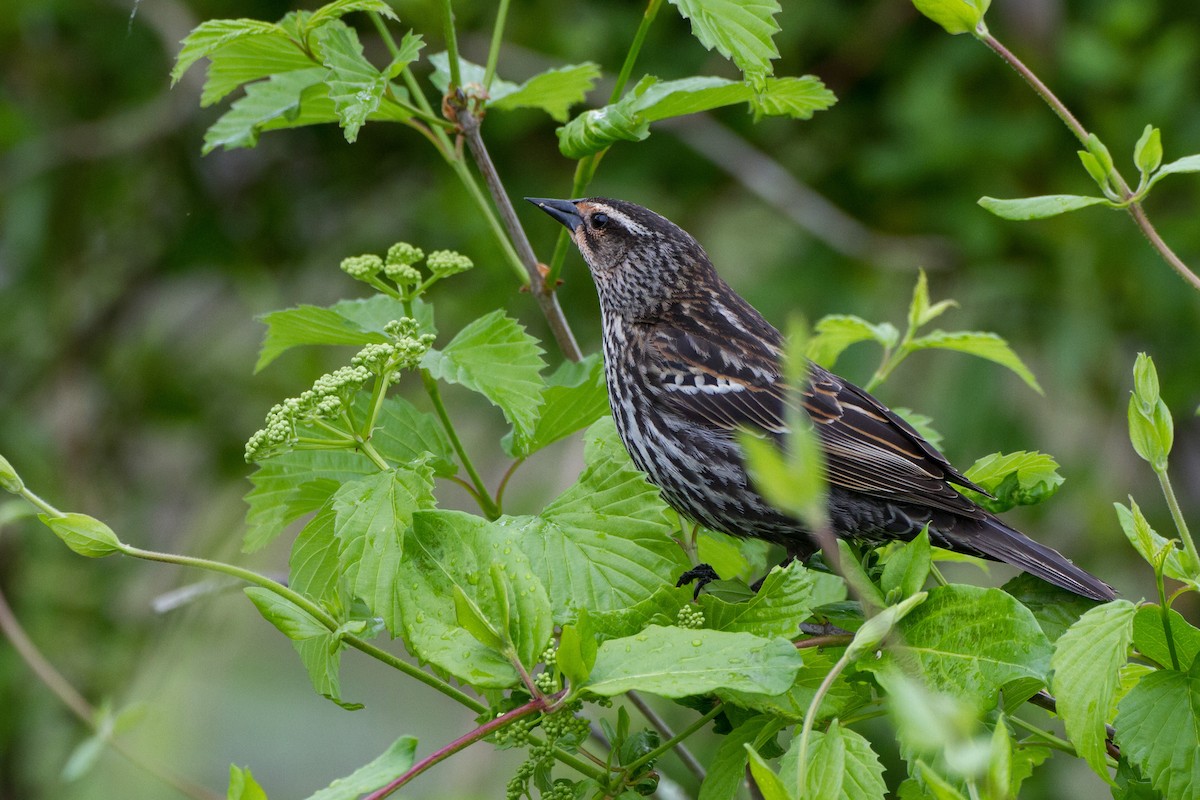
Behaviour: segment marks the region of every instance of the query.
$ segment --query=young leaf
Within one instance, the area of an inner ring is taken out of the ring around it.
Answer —
[[[1057,640],[1051,662],[1053,672],[1051,690],[1057,700],[1057,710],[1064,723],[1068,737],[1075,745],[1078,753],[1102,779],[1111,782],[1106,762],[1105,725],[1118,680],[1118,669],[1127,661],[1129,647],[1133,637],[1133,625],[1136,607],[1127,600],[1116,600],[1089,610]]]
[[[870,578],[862,566],[857,555],[851,545],[843,539],[838,538],[837,543],[841,565],[841,572],[847,584],[862,602],[867,604],[870,608],[863,609],[864,613],[869,613],[871,609],[883,609],[888,605],[881,591]]]
[[[1038,452],[1018,451],[1010,454],[994,453],[980,458],[964,474],[972,481],[992,494],[991,498],[966,490],[971,497],[990,511],[1000,513],[1018,505],[1030,505],[1040,503],[1052,497],[1065,480],[1058,472],[1059,465],[1051,456]]]
[[[396,585],[403,588],[398,608],[406,643],[414,654],[476,687],[506,688],[518,682],[518,674],[509,659],[492,647],[483,644],[462,628],[453,595],[455,587],[478,608],[483,619],[505,639],[513,642],[518,660],[528,669],[536,663],[551,636],[553,625],[549,600],[510,528],[470,514],[450,511],[419,511],[413,516],[412,527],[404,536],[404,556],[397,571]],[[502,569],[506,581],[499,589],[490,577],[493,568]],[[508,631],[498,630],[507,615]],[[497,595],[502,588],[506,597]]]
[[[352,12],[368,12],[377,13],[389,19],[396,20],[400,19],[392,8],[385,0],[333,0],[312,12],[307,21],[307,29],[311,31]]]
[[[932,348],[952,350],[969,354],[988,360],[1006,367],[1018,375],[1028,385],[1040,394],[1044,393],[1034,376],[1021,360],[1002,338],[993,333],[960,331],[950,332],[936,330],[912,341],[911,345],[915,350]]]
[[[534,76],[500,98],[489,100],[488,107],[503,110],[518,108],[536,108],[544,110],[551,118],[560,123],[567,122],[569,107],[582,102],[600,77],[600,68],[594,63],[586,62],[582,64],[553,68]]]
[[[877,614],[867,619],[856,633],[846,652],[847,659],[852,660],[858,659],[868,652],[876,650],[899,621],[926,600],[927,592],[917,592],[898,603],[883,609]]]
[[[282,29],[276,24],[258,20],[257,19],[220,19],[206,21],[191,31],[182,41],[183,46],[176,58],[176,62],[171,72],[171,82],[173,86],[195,62],[234,41],[248,37],[258,37],[286,42],[288,38]]]
[[[920,270],[909,309],[908,318],[909,331],[914,334],[918,329],[942,314],[950,308],[959,305],[953,300],[944,300],[931,305],[929,297],[927,278],[924,269]]]
[[[592,424],[608,414],[609,406],[605,385],[603,361],[598,354],[593,354],[578,362],[566,361],[547,378],[537,420],[530,432],[525,434],[514,429],[502,442],[506,452],[513,457],[526,457],[540,449]]]
[[[228,111],[209,128],[205,135],[202,153],[207,154],[221,146],[227,150],[255,147],[261,133],[267,131],[337,121],[337,115],[324,80],[328,71],[320,66],[271,75],[267,80],[247,84],[245,96],[234,102]]]
[[[0,489],[15,494],[20,494],[24,488],[23,482],[16,470],[6,458],[0,455]]]
[[[767,574],[757,592],[744,602],[729,603],[709,594],[702,595],[698,600],[705,615],[706,627],[716,630],[749,632],[763,637],[778,636],[790,637],[797,634],[799,621],[810,616],[814,583],[813,574],[797,561],[792,561],[786,568],[777,566]]]
[[[990,0],[913,0],[913,4],[919,12],[941,26],[950,34],[957,34],[975,31],[977,26],[981,24],[984,16],[990,4]]]
[[[468,324],[441,350],[429,350],[421,364],[435,377],[480,393],[501,409],[508,421],[526,437],[532,433],[542,399],[541,393],[544,385],[540,373],[546,364],[541,357],[544,351],[535,339],[515,320],[505,315],[503,309],[498,309]]]
[[[1133,643],[1137,650],[1148,658],[1165,667],[1170,667],[1172,662],[1162,618],[1161,607],[1153,604],[1140,606],[1134,619],[1133,628]],[[1200,630],[1190,624],[1175,609],[1169,609],[1171,632],[1177,659],[1180,665],[1184,666],[1192,663],[1200,651]]]
[[[733,800],[744,781],[749,755],[747,745],[751,745],[769,728],[776,727],[768,715],[755,715],[740,723],[721,739],[719,746],[707,765],[707,772],[696,800]]]
[[[881,588],[886,596],[896,591],[900,599],[914,595],[922,589],[928,577],[932,562],[932,556],[927,527],[915,538],[892,553],[885,565],[881,580]]]
[[[1154,788],[1172,800],[1195,800],[1200,797],[1200,659],[1196,659],[1187,671],[1161,670],[1145,676],[1120,702],[1115,722],[1116,738],[1123,756],[1151,781]]]
[[[557,652],[557,664],[561,672],[568,680],[572,688],[585,684],[595,663],[598,646],[595,630],[586,608],[581,608],[574,624],[563,625]]]
[[[1179,159],[1162,166],[1155,174],[1148,184],[1151,187],[1164,177],[1171,174],[1188,173],[1193,173],[1200,172],[1200,154],[1194,154]]]
[[[1154,566],[1157,557],[1169,544],[1170,548],[1163,564],[1163,572],[1167,576],[1200,589],[1195,572],[1187,567],[1187,555],[1171,541],[1160,535],[1151,527],[1135,501],[1130,497],[1130,508],[1118,503],[1114,503],[1119,522],[1128,540],[1148,564]]]
[[[249,768],[243,769],[231,764],[230,769],[230,778],[227,793],[227,800],[268,800],[267,795],[254,778]]]
[[[742,745],[747,752],[749,769],[757,787],[764,800],[800,800],[792,794],[780,778],[770,767],[763,758],[749,743]]]
[[[347,142],[354,143],[360,129],[370,115],[378,110],[389,81],[363,55],[363,49],[355,30],[341,23],[324,25],[318,36],[323,56],[323,63],[329,70],[326,82]]]
[[[716,49],[722,56],[733,61],[751,83],[759,83],[773,71],[772,60],[780,56],[772,38],[781,30],[774,17],[782,10],[776,0],[671,0],[683,17],[690,20],[693,34],[708,50]]]
[[[453,594],[457,623],[481,644],[490,649],[502,653],[506,651],[507,644],[501,635],[471,598],[467,596],[460,586],[453,585]]]
[[[1141,173],[1148,176],[1160,167],[1163,155],[1160,130],[1148,124],[1134,148],[1134,162]]]
[[[585,468],[577,483],[554,500],[536,517],[506,518],[501,522],[513,530],[554,604],[555,623],[571,622],[578,607],[588,607],[599,625],[599,613],[629,608],[652,596],[658,589],[672,589],[677,576],[691,566],[671,537],[672,529],[665,517],[666,508],[657,491],[632,464],[609,416],[592,425],[585,435]]]
[[[861,660],[858,668],[878,672],[898,662],[917,672],[932,690],[958,696],[979,710],[994,707],[1000,687],[1022,677],[1045,682],[1052,648],[1030,612],[1001,590],[962,585],[949,585],[930,589],[926,600],[900,621],[898,643],[884,649],[880,660]]]
[[[398,568],[402,557],[404,532],[411,524],[414,514],[423,509],[432,509],[436,504],[433,492],[433,472],[427,465],[420,464],[408,469],[384,471],[342,485],[332,497],[331,504],[335,514],[334,533],[340,543],[339,563],[342,574],[353,593],[364,601],[373,613],[381,618],[389,631],[396,635],[400,629],[397,608],[401,600],[397,582]]]
[[[840,725],[835,719],[825,732],[814,730],[809,745],[805,783],[797,796],[814,800],[881,800],[887,796],[887,788],[883,778],[884,769],[868,741],[855,731]],[[787,786],[798,786],[799,739],[794,739],[791,747],[781,760],[780,778]]]
[[[413,765],[417,743],[417,738],[409,736],[402,736],[392,743],[387,750],[349,775],[335,780],[327,787],[310,796],[307,800],[353,800],[375,790],[408,771]]]
[[[608,640],[600,645],[586,691],[603,696],[612,696],[636,689],[671,698],[689,697],[721,689],[728,689],[779,695],[789,688],[803,663],[803,658],[789,640],[782,638],[764,638],[745,633],[686,629],[653,625],[633,636]]]
[[[806,348],[806,353],[810,359],[827,368],[833,368],[838,358],[847,347],[861,341],[875,341],[885,348],[895,347],[899,340],[899,333],[894,326],[889,323],[873,324],[859,317],[850,315],[829,315],[818,321],[814,327],[814,335],[809,338]]]
[[[99,558],[122,551],[124,547],[110,527],[102,521],[81,513],[68,513],[59,515],[39,514],[38,519],[49,528],[75,553],[91,558]]]
[[[811,118],[816,111],[825,110],[833,106],[837,101],[837,96],[812,74],[797,77],[768,78],[750,101],[757,116],[786,116],[792,119],[806,120]]]
[[[428,61],[435,69],[429,81],[443,94],[449,90],[451,78],[448,53],[443,51],[429,55]],[[460,58],[459,63],[460,78],[464,86],[477,85],[482,86],[486,73],[485,67]],[[519,85],[494,76],[488,91],[488,102],[497,102],[518,89]]]
[[[995,215],[1005,219],[1021,221],[1046,218],[1091,206],[1100,204],[1113,205],[1106,198],[1100,197],[1069,195],[1050,195],[1036,197],[1013,199],[999,199],[986,196],[979,199],[978,204]]]

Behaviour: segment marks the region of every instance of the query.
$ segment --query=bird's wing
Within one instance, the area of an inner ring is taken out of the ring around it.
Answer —
[[[812,419],[825,451],[827,478],[831,484],[860,493],[930,506],[970,516],[983,513],[977,505],[954,490],[951,483],[983,491],[959,472],[904,420],[863,390],[812,363],[808,383],[801,392],[789,392],[780,375],[778,342],[739,334],[736,329],[709,332],[693,326],[659,325],[652,327],[647,344],[646,374],[651,390],[666,407],[696,423],[731,433],[740,429],[762,430],[778,437],[787,432],[786,402],[798,402]]]

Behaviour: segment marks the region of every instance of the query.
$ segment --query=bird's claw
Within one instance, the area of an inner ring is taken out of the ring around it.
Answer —
[[[676,584],[677,588],[696,582],[693,598],[694,600],[698,598],[700,592],[707,584],[719,579],[719,576],[713,568],[707,564],[700,564],[682,573],[679,578]]]

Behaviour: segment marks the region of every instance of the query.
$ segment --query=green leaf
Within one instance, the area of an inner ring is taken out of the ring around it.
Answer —
[[[347,142],[354,143],[360,129],[370,115],[378,110],[389,83],[388,79],[363,56],[363,49],[355,30],[343,24],[328,24],[320,31],[319,38],[324,64],[330,71],[325,79]]]
[[[1046,218],[1095,205],[1104,204],[1112,206],[1111,202],[1102,197],[1070,195],[1050,195],[1036,197],[1013,199],[999,199],[985,196],[979,199],[978,204],[995,215],[1005,219],[1021,221]],[[950,0],[956,3],[960,0]]]
[[[1130,507],[1126,507],[1119,503],[1114,503],[1119,522],[1127,538],[1136,550],[1151,566],[1155,565],[1159,554],[1170,545],[1162,567],[1165,575],[1200,589],[1196,573],[1188,568],[1188,558],[1186,553],[1178,547],[1174,540],[1169,540],[1159,534],[1151,527],[1135,501],[1130,497]]]
[[[990,0],[912,0],[918,11],[945,29],[948,33],[957,34],[974,31],[983,22],[983,18],[990,4]]]
[[[481,644],[497,652],[504,653],[506,649],[506,643],[502,636],[487,619],[482,610],[475,603],[458,585],[453,585],[453,594],[457,623]]]
[[[709,50],[716,49],[722,56],[733,61],[751,83],[760,82],[773,71],[772,60],[780,56],[772,38],[781,30],[774,17],[782,10],[777,0],[670,0],[684,18],[690,20],[693,35]]]
[[[1148,175],[1154,172],[1161,164],[1163,154],[1160,130],[1148,124],[1145,128],[1134,149],[1134,162],[1141,173]]]
[[[399,19],[395,12],[385,0],[334,0],[313,11],[307,22],[307,29],[311,31],[327,24],[332,21],[352,12],[370,12],[377,13],[389,19],[395,20]]]
[[[1052,671],[1051,690],[1057,700],[1057,712],[1064,722],[1068,737],[1075,745],[1078,753],[1101,778],[1111,783],[1106,760],[1106,722],[1118,681],[1118,670],[1127,661],[1129,648],[1133,637],[1133,625],[1136,607],[1126,600],[1115,600],[1089,610],[1057,640],[1051,662]]]
[[[258,318],[268,327],[254,372],[259,372],[283,353],[294,347],[308,345],[347,345],[360,346],[388,341],[382,326],[388,321],[405,317],[404,308],[400,301],[380,294],[366,300],[343,301],[327,308],[308,305],[268,313]],[[422,331],[427,333],[426,326],[422,325]]]
[[[249,768],[243,770],[235,765],[230,765],[230,779],[227,792],[227,800],[268,800],[267,795],[254,778]]]
[[[933,419],[929,416],[904,407],[894,406],[891,410],[917,431],[919,435],[935,447],[939,447],[944,437],[933,427]]]
[[[707,772],[696,800],[734,800],[744,781],[749,755],[746,745],[751,745],[765,730],[775,725],[768,715],[755,715],[740,723],[721,739],[715,753],[707,763]]]
[[[603,362],[599,354],[593,354],[578,362],[566,361],[547,378],[536,423],[527,435],[513,430],[502,442],[506,452],[513,457],[523,458],[590,425],[608,414],[609,407],[605,385]]]
[[[570,683],[572,688],[585,684],[595,663],[598,646],[595,630],[586,608],[581,608],[575,622],[563,626],[557,653],[557,666]]]
[[[341,697],[339,672],[341,652],[344,647],[339,634],[332,632],[308,612],[280,595],[261,587],[248,587],[244,591],[263,617],[292,641],[307,671],[315,691],[340,706],[348,710],[362,709],[362,704],[343,701]]]
[[[1030,610],[1048,639],[1053,643],[1085,613],[1098,605],[1095,601],[1065,590],[1027,573],[1021,573],[1000,587],[1006,592],[1012,595],[1023,605]]]
[[[1150,181],[1148,185],[1152,186],[1164,177],[1171,174],[1190,173],[1200,172],[1200,154],[1193,154],[1169,163],[1163,166],[1158,170]]]
[[[1165,667],[1173,666],[1163,624],[1161,607],[1153,604],[1145,604],[1138,609],[1133,625],[1133,643],[1137,650],[1148,658]],[[1193,662],[1200,651],[1200,630],[1188,623],[1183,616],[1173,609],[1169,609],[1171,632],[1179,665],[1187,666]]]
[[[122,551],[124,547],[110,527],[102,521],[81,513],[67,513],[59,515],[39,514],[38,519],[49,528],[75,553],[90,558],[99,558]]]
[[[734,706],[771,715],[783,722],[800,723],[805,718],[818,690],[834,665],[834,659],[825,653],[806,650],[804,654],[805,664],[798,672],[792,686],[785,692],[775,695],[719,689],[715,693],[722,701]],[[835,717],[843,717],[871,701],[869,686],[861,681],[848,681],[843,674],[828,687],[814,716],[814,722],[820,723]]]
[[[1188,671],[1161,670],[1145,676],[1121,701],[1115,722],[1117,743],[1121,749],[1122,755],[1150,780],[1154,788],[1172,800],[1195,800],[1200,797],[1200,659],[1196,659]]]
[[[503,310],[498,309],[468,324],[441,350],[429,350],[421,364],[435,377],[480,393],[501,409],[509,423],[524,436],[529,436],[534,429],[542,399],[543,382],[540,373],[546,364],[540,356],[544,352],[534,337],[530,336],[518,322],[506,316]]]
[[[876,650],[896,625],[900,621],[927,599],[927,592],[917,592],[896,604],[883,609],[877,614],[867,619],[855,634],[846,651],[846,658],[851,661],[860,658],[865,654]]]
[[[312,68],[318,65],[311,55],[298,46],[296,42],[281,31],[274,35],[255,35],[237,39],[222,46],[211,54],[200,102],[202,107],[208,107],[218,102],[238,88],[274,75]]]
[[[862,603],[867,605],[862,612],[867,613],[874,609],[882,609],[888,605],[880,589],[871,579],[864,569],[854,548],[845,540],[838,538],[837,543],[841,563],[840,570],[845,581]]]
[[[898,600],[913,595],[922,589],[928,577],[932,563],[932,555],[927,527],[916,537],[893,552],[886,562],[881,579],[881,587],[885,595],[897,592]]]
[[[915,333],[918,329],[937,317],[950,308],[959,305],[953,300],[945,300],[931,305],[929,298],[927,276],[921,268],[910,305],[908,316],[908,325],[910,333]]]
[[[397,607],[401,604],[400,588],[397,582],[398,568],[402,557],[404,534],[418,511],[435,507],[432,469],[422,464],[411,468],[380,472],[342,485],[332,497],[331,505],[335,514],[334,533],[340,543],[339,558],[340,569],[354,595],[359,596],[395,636],[400,629]]]
[[[1018,451],[1010,454],[994,453],[980,458],[964,473],[966,477],[992,494],[991,498],[969,490],[965,491],[970,497],[990,511],[1000,513],[1018,505],[1031,505],[1043,502],[1053,496],[1064,482],[1064,478],[1058,473],[1059,464],[1050,456],[1039,452]]]
[[[899,642],[884,649],[879,660],[860,660],[859,668],[877,672],[897,663],[917,672],[932,690],[961,698],[979,710],[994,707],[1000,688],[1023,677],[1045,683],[1052,648],[1031,613],[1009,595],[999,590],[962,585],[949,585],[930,589],[926,600],[914,609],[898,624]]]
[[[761,89],[749,100],[756,114],[768,116],[786,116],[793,119],[807,120],[811,118],[816,111],[825,110],[833,106],[837,101],[837,96],[812,74],[798,77],[767,78]]]
[[[1077,153],[1082,164],[1089,175],[1101,190],[1103,190],[1108,187],[1108,173],[1098,158],[1092,153],[1086,150],[1079,150]]]
[[[855,731],[841,726],[835,719],[824,733],[815,729],[811,735],[804,786],[797,796],[817,800],[881,800],[887,796],[887,788],[883,778],[884,769],[868,741]],[[780,777],[785,785],[798,787],[799,738],[797,737],[781,761]]]
[[[917,777],[918,781],[924,785],[928,792],[927,796],[935,800],[967,800],[961,792],[951,783],[922,760],[917,760],[914,765],[913,774]]]
[[[586,607],[595,617],[600,613],[630,608],[654,595],[658,589],[673,589],[676,577],[691,566],[671,537],[672,529],[665,516],[666,508],[657,491],[631,463],[610,416],[593,424],[585,435],[585,468],[577,483],[554,500],[536,517],[507,518],[500,522],[513,530],[554,604],[555,623],[562,624],[575,618],[575,609]]]
[[[446,477],[458,473],[453,448],[443,427],[435,415],[417,410],[411,403],[400,397],[389,397],[383,402],[371,440],[380,455],[391,462],[404,464],[425,459],[436,475]],[[356,414],[365,414],[368,398],[363,394],[363,407],[355,406]]]
[[[675,587],[672,581],[664,581],[664,584],[650,594],[628,606],[589,614],[597,635],[601,640],[629,636],[642,630],[650,624],[671,625],[676,623],[679,610],[691,602],[692,590],[687,587]],[[583,611],[582,605],[577,610],[571,606],[574,617]],[[556,598],[552,597],[552,602],[556,602]]]
[[[1130,397],[1127,412],[1130,439],[1136,453],[1157,470],[1164,470],[1173,444],[1174,429],[1172,416],[1164,401],[1158,399],[1152,404],[1147,404],[1135,394]]]
[[[206,131],[202,153],[207,154],[221,146],[227,150],[256,147],[260,133],[267,131],[337,121],[337,114],[324,82],[327,70],[319,66],[272,75],[269,79],[247,84],[245,96],[234,102],[229,110]]]
[[[273,540],[289,523],[320,508],[342,483],[378,472],[378,467],[360,454],[341,451],[297,451],[273,457],[264,463],[249,478],[254,487],[244,497],[249,507],[246,518],[247,528],[243,544],[243,552],[254,552]]]
[[[936,330],[910,342],[914,350],[934,348],[952,350],[969,354],[997,363],[1008,368],[1019,376],[1032,388],[1040,394],[1044,394],[1035,377],[1016,354],[1002,338],[993,333],[964,331],[950,332]]]
[[[894,326],[888,323],[873,324],[859,317],[850,315],[828,315],[818,321],[814,327],[814,334],[808,341],[806,352],[810,359],[827,368],[832,368],[843,351],[849,346],[862,341],[875,341],[885,348],[895,347],[899,340],[899,333]]]
[[[553,68],[534,76],[498,99],[490,99],[488,107],[503,110],[519,108],[537,108],[545,111],[551,118],[560,123],[567,122],[569,108],[583,101],[587,93],[591,91],[601,74],[600,68],[594,63],[586,62],[582,64]]]
[[[798,800],[788,789],[777,774],[773,771],[762,757],[749,743],[742,745],[747,752],[750,771],[759,792],[764,800]]]
[[[653,625],[633,636],[608,640],[600,645],[587,690],[595,695],[612,696],[636,689],[671,698],[686,697],[724,689],[779,695],[789,688],[803,663],[802,657],[790,641],[783,638],[765,638],[746,633],[708,630],[693,630]]]
[[[705,615],[706,627],[716,630],[749,632],[763,637],[778,636],[790,637],[798,634],[798,623],[811,615],[811,604],[814,586],[813,574],[796,560],[785,567],[775,567],[765,577],[758,591],[744,602],[730,603],[708,594],[702,595],[698,601]]]
[[[20,494],[24,488],[23,482],[16,470],[6,458],[0,455],[0,489],[15,494]]]
[[[277,43],[286,43],[301,57],[300,51],[292,45],[283,30],[276,24],[259,20],[242,18],[209,20],[196,27],[182,41],[183,46],[176,58],[176,62],[171,72],[171,85],[178,82],[186,71],[198,60],[211,55],[216,51],[235,41],[249,37],[261,41],[271,40]]]
[[[338,586],[340,574],[338,541],[334,532],[336,516],[331,503],[326,503],[304,527],[294,542],[289,561],[289,586],[298,592],[318,602],[328,603],[338,596]]]
[[[402,736],[392,743],[387,750],[349,775],[335,780],[327,787],[310,796],[307,800],[353,800],[378,789],[408,771],[414,763],[417,739],[410,736]]]
[[[403,590],[398,609],[406,643],[414,654],[476,687],[507,688],[519,682],[518,672],[502,652],[483,644],[461,626],[454,597],[455,587],[478,608],[483,619],[514,644],[518,659],[528,670],[537,662],[550,637],[553,626],[549,598],[510,528],[461,511],[420,511],[413,516],[412,527],[404,539],[404,553],[395,582]],[[490,578],[493,567],[502,570],[506,580],[501,587]],[[503,631],[504,607],[510,608],[508,630]]]

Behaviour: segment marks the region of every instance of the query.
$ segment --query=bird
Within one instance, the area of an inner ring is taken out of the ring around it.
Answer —
[[[788,431],[787,402],[797,396],[813,424],[825,463],[829,527],[836,536],[870,546],[911,539],[927,528],[931,544],[956,552],[1012,565],[1065,590],[1101,602],[1116,598],[1113,589],[1054,550],[1017,531],[954,487],[985,493],[903,419],[862,388],[809,361],[805,386],[788,388],[782,374],[783,335],[721,278],[704,249],[693,236],[661,215],[631,202],[601,197],[568,200],[525,198],[567,228],[596,285],[601,310],[603,355],[608,396],[617,431],[634,464],[649,477],[669,506],[694,523],[739,538],[759,538],[785,547],[790,557],[809,558],[819,547],[817,539],[801,520],[773,506],[753,487],[738,432],[747,430],[782,442]]]

